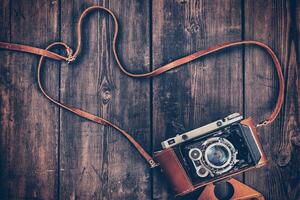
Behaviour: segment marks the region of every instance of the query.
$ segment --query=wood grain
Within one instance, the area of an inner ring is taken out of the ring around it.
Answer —
[[[266,199],[294,199],[291,190],[293,183],[290,183],[291,179],[287,177],[294,176],[295,170],[289,170],[294,154],[291,141],[291,137],[295,127],[293,104],[291,98],[296,98],[291,82],[295,81],[295,77],[289,77],[290,70],[295,71],[295,48],[290,37],[291,35],[291,19],[290,15],[293,8],[288,1],[245,1],[245,39],[252,39],[264,42],[271,46],[275,51],[281,61],[287,84],[286,92],[285,105],[281,113],[275,122],[271,126],[258,129],[261,139],[269,161],[269,165],[261,169],[246,173],[245,182],[257,189],[265,195]],[[246,92],[246,100],[245,105],[247,114],[252,116],[258,120],[262,120],[262,118],[274,108],[277,94],[278,96],[278,80],[271,59],[263,52],[259,49],[247,47],[245,51],[245,66],[246,80],[245,84]],[[258,90],[261,95],[257,95]]]
[[[1,52],[1,101],[0,111],[1,119],[1,142],[0,153],[1,157],[0,174],[0,193],[1,199],[58,199],[57,189],[58,185],[57,168],[58,111],[58,108],[50,104],[41,94],[37,89],[36,78],[37,57],[13,52]],[[36,46],[45,47],[50,39],[54,40],[58,40],[58,28],[57,24],[58,14],[58,4],[44,1],[1,1],[1,40],[8,41]],[[58,96],[58,72],[56,64],[48,63],[48,69],[44,70],[48,77],[44,77],[44,81],[48,89],[54,96]]]
[[[113,121],[129,132],[150,152],[150,115],[149,80],[138,80],[127,77],[118,69],[115,61],[111,54],[111,47],[113,26],[109,17],[103,13],[94,13],[89,16],[84,23],[83,48],[77,62],[71,66],[63,65],[61,73],[62,101],[72,104]],[[117,132],[110,128],[95,124],[78,118],[69,113],[62,111],[61,120],[61,186],[60,195],[62,199],[147,199],[150,195],[150,172],[146,163],[130,144]],[[140,72],[149,70],[149,35],[147,14],[149,6],[147,2],[128,1],[124,3],[113,1],[106,1],[102,4],[117,13],[121,27],[121,35],[119,48],[121,57],[131,71]],[[72,28],[79,14],[89,5],[98,4],[92,1],[83,3],[79,1],[75,3],[69,2],[62,2],[62,16],[67,16],[62,19],[62,40],[72,44],[75,39]],[[67,9],[72,7],[71,12]]]
[[[114,58],[110,55],[110,64],[108,67],[109,74],[107,74],[109,86],[107,87],[111,88],[112,97],[107,109],[107,118],[111,119],[126,130],[143,145],[147,151],[151,153],[151,143],[150,120],[151,113],[150,106],[150,80],[146,79],[135,79],[128,77],[121,72],[118,68]],[[105,196],[108,199],[137,199],[146,200],[151,197],[151,174],[148,165],[145,161],[137,152],[135,148],[117,132],[107,129],[107,149],[106,153],[107,159],[107,190]],[[149,1],[137,1],[133,0],[127,1],[123,1],[111,0],[108,7],[117,13],[121,28],[118,49],[122,61],[125,65],[127,70],[136,73],[142,73],[150,70],[150,55],[149,15]],[[112,23],[110,23],[110,33],[112,33]],[[108,48],[110,53],[112,48]]]
[[[103,184],[97,175],[97,169],[102,166],[103,158],[104,146],[102,145],[104,141],[103,132],[104,127],[98,125],[80,118],[62,109],[60,115],[60,178],[59,195],[61,199],[96,199],[102,196],[101,188]],[[82,52],[75,63],[70,65],[64,64],[61,65],[60,93],[61,101],[96,114],[100,114],[101,99],[98,98],[99,92],[98,78],[100,67],[97,59],[99,51],[98,30],[103,28],[98,20],[97,13],[87,18],[83,27],[83,47]],[[76,38],[75,31],[76,23],[81,12],[89,5],[97,4],[99,2],[91,0],[92,1],[86,1],[84,5],[83,2],[61,1],[61,39],[69,44],[75,45]]]
[[[262,1],[242,0],[215,1],[203,0],[171,0],[149,1],[92,0],[78,1],[47,0],[34,1],[0,0],[0,41],[13,42],[41,47],[45,47],[53,41],[61,40],[75,48],[75,27],[80,13],[86,8],[92,5],[103,5],[115,12],[120,24],[118,49],[121,60],[129,71],[139,73],[145,72],[158,67],[184,55],[227,41],[234,41],[244,39],[252,39],[267,43],[274,49],[281,61],[285,77],[286,93],[284,105],[278,119],[269,127],[259,129],[261,139],[270,162],[268,166],[239,176],[239,180],[243,181],[265,195],[267,200],[300,200],[300,136],[300,84],[299,80],[300,46],[300,3],[296,0],[270,0]],[[160,142],[167,138],[203,125],[234,112],[241,112],[246,116],[252,116],[257,122],[263,119],[274,107],[278,89],[278,81],[270,58],[260,49],[252,46],[232,48],[193,62],[152,79],[135,79],[125,76],[118,68],[112,56],[111,45],[113,28],[111,19],[105,14],[96,12],[87,17],[83,27],[83,49],[75,62],[70,64],[47,61],[43,73],[43,80],[49,93],[64,102],[109,119],[133,135],[150,153],[160,149]],[[92,123],[58,108],[45,99],[38,90],[36,83],[36,65],[39,57],[25,54],[0,50],[0,199],[143,199],[174,199],[173,193],[159,169],[152,171],[148,168],[147,164],[129,143],[113,129]],[[200,191],[181,199],[197,199]]]
[[[201,126],[214,120],[224,117],[230,113],[237,112],[243,113],[243,83],[242,50],[238,49],[229,49],[220,53],[201,59],[153,79],[153,134],[154,148],[159,149],[162,140]],[[196,51],[202,49],[227,41],[235,41],[241,39],[241,32],[242,28],[241,24],[240,1],[218,1],[213,4],[208,1],[154,1],[152,14],[153,18],[152,24],[153,30],[153,65],[157,67],[162,64]],[[154,190],[153,199],[168,199],[172,198],[171,191],[166,182],[161,179],[162,175],[158,173],[154,178]],[[186,199],[195,199],[197,196],[190,196]]]

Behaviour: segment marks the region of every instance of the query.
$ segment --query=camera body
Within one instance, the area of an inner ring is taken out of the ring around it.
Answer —
[[[251,118],[244,119],[239,113],[234,113],[224,118],[201,127],[166,140],[162,142],[162,146],[163,150],[155,153],[155,158],[159,163],[162,169],[171,183],[177,195],[183,195],[193,191],[198,188],[213,182],[221,180],[243,172],[253,168],[261,167],[267,163],[266,157],[259,141],[256,129]]]

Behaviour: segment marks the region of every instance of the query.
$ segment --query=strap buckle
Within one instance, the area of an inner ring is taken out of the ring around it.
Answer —
[[[257,127],[261,127],[266,125],[270,122],[268,120],[264,120],[266,121],[260,122],[260,123],[255,126]]]
[[[67,54],[68,58],[67,56],[66,60],[68,63],[69,65],[69,63],[74,61],[75,60],[75,56],[73,54],[73,50],[69,47],[67,47],[66,52],[67,50]]]
[[[160,165],[157,163],[152,159],[147,162],[150,164],[150,168],[154,168]]]

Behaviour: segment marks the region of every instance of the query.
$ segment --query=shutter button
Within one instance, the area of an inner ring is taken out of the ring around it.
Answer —
[[[183,136],[182,134],[182,139],[184,140],[188,139],[188,136],[184,134]]]

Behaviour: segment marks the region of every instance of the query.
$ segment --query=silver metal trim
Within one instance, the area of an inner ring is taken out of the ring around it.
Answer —
[[[203,165],[214,174],[222,174],[231,170],[234,166],[239,160],[237,158],[237,153],[238,153],[234,146],[231,142],[224,138],[218,137],[213,137],[215,138],[211,138],[204,142],[203,145],[207,145],[207,147],[205,148]],[[228,151],[229,149],[230,156],[228,160],[222,167],[216,166],[209,162],[208,157],[207,159],[207,154],[206,152],[209,147],[211,148],[212,144],[214,146],[216,145],[227,146],[225,147]]]
[[[163,149],[169,148],[171,147],[200,136],[229,125],[235,122],[239,121],[243,119],[243,116],[238,113],[234,113],[224,118],[211,123],[201,127],[182,134],[168,139],[162,142],[161,144]]]
[[[203,178],[208,176],[209,172],[205,167],[201,165],[202,166],[197,167],[196,172],[199,177]],[[199,171],[202,167],[203,168],[206,170],[204,174],[199,173]]]
[[[191,160],[196,161],[194,160],[198,160],[202,157],[202,153],[200,149],[196,148],[193,148],[189,150],[189,156]],[[195,159],[191,156],[192,151],[194,151],[195,150],[199,152],[199,158]]]
[[[210,167],[217,169],[221,169],[226,167],[230,164],[232,155],[232,153],[228,146],[221,142],[217,142],[215,143],[214,143],[208,146],[206,150],[205,149],[205,153],[204,156],[205,160]],[[220,146],[224,147],[227,151],[229,155],[228,160],[221,166],[217,166],[210,162],[208,158],[208,150],[213,147],[215,146]],[[233,145],[232,147],[234,148]]]

